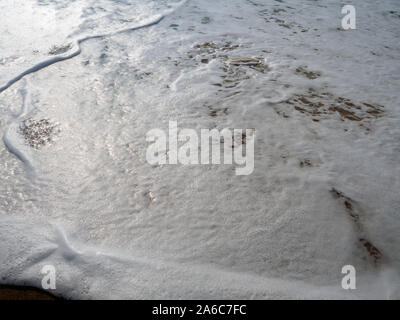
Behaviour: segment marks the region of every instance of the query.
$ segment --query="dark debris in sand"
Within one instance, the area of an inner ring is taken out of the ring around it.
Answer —
[[[313,80],[318,78],[322,75],[318,72],[316,72],[308,70],[306,67],[298,67],[296,70],[296,74],[301,75],[311,80]]]
[[[69,43],[65,45],[53,45],[49,50],[48,54],[51,55],[58,55],[64,53],[68,51],[72,48],[72,44],[70,43]]]
[[[330,191],[333,197],[338,200],[342,202],[345,210],[354,224],[357,234],[359,243],[364,250],[370,260],[376,266],[382,259],[382,252],[368,240],[362,225],[361,220],[361,216],[363,212],[356,202],[342,192],[334,188],[333,187]]]
[[[359,122],[361,127],[362,127],[367,131],[369,131],[368,124],[369,121],[382,117],[384,113],[384,107],[377,104],[363,102],[357,103],[349,99],[343,97],[339,97],[325,91],[317,91],[310,88],[306,93],[300,94],[296,94],[281,105],[275,107],[275,111],[284,118],[290,118],[289,113],[293,110],[310,117],[315,123],[325,119],[329,119],[336,115],[343,121]],[[289,106],[293,109],[289,109],[285,106]]]
[[[20,133],[24,136],[25,140],[29,146],[35,149],[39,149],[44,146],[52,142],[53,137],[58,131],[58,125],[53,123],[47,119],[36,120],[32,119],[24,120],[20,126]]]
[[[223,101],[237,96],[244,92],[240,87],[242,83],[252,78],[255,73],[265,74],[269,72],[270,68],[263,57],[239,57],[234,53],[236,49],[242,48],[242,45],[236,44],[230,41],[210,41],[201,43],[194,44],[191,50],[187,53],[187,58],[180,62],[176,61],[175,64],[177,66],[182,64],[190,68],[204,64],[208,64],[216,60],[219,63],[220,79],[212,83],[213,86],[218,87],[217,94]],[[230,111],[227,107],[223,108],[206,102],[204,106],[208,108],[208,115],[213,118],[228,115]]]

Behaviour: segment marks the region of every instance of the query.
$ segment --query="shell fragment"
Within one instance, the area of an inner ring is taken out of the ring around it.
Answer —
[[[227,63],[233,65],[257,65],[261,63],[260,59],[243,57],[239,57],[237,58],[231,58],[227,60]]]

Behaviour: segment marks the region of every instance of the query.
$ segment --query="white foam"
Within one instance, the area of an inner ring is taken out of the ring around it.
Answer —
[[[30,7],[43,20],[47,9],[56,13],[57,31],[39,33],[41,22],[31,24],[37,33],[31,35],[42,48],[39,54],[31,54],[33,47],[21,40],[21,49],[16,43],[18,28],[7,18],[10,48],[0,50],[4,64],[0,64],[3,91],[0,95],[0,123],[5,145],[0,147],[0,282],[40,286],[42,265],[55,265],[57,272],[57,294],[79,298],[399,298],[398,276],[400,265],[398,228],[399,224],[399,105],[397,68],[399,44],[394,39],[400,23],[389,11],[400,11],[396,2],[355,1],[360,20],[358,31],[338,31],[341,15],[336,2],[328,2],[321,7],[307,1],[189,1],[178,9],[175,2],[125,2],[113,8],[113,2],[81,0],[72,5],[69,1],[50,2],[46,10],[29,1]],[[255,128],[257,132],[255,172],[249,177],[236,177],[232,166],[149,166],[145,160],[146,132],[154,128],[167,129],[168,120],[177,120],[180,128]],[[384,105],[385,115],[370,122],[368,133],[355,122],[341,120],[334,112],[318,123],[284,104],[293,94],[306,92],[310,88],[348,98],[357,104],[364,102]],[[39,150],[29,148],[17,130],[21,120],[29,117],[50,119],[60,124],[60,132],[53,142]],[[224,69],[228,57],[259,57],[268,67],[264,73],[242,67],[233,76]],[[357,268],[357,291],[341,290],[341,267],[351,263]],[[358,240],[360,236],[367,237],[382,253],[382,260],[376,266]],[[362,227],[354,223],[342,200],[331,195],[333,187],[352,200]],[[228,40],[239,47],[203,54],[194,45],[212,41],[222,47]],[[73,43],[70,51],[49,59],[46,51],[52,44]],[[300,65],[321,74],[318,79],[311,80],[295,72]],[[288,113],[289,119],[278,115],[276,107]],[[301,166],[299,162],[308,160],[312,166]],[[232,76],[235,84],[222,82]],[[205,57],[210,60],[208,64],[200,62]],[[2,1],[4,7],[12,1]]]

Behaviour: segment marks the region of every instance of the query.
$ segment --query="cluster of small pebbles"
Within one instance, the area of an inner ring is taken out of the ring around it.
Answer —
[[[35,149],[39,149],[44,146],[51,142],[53,137],[57,130],[58,125],[53,123],[47,119],[36,120],[32,119],[24,120],[20,126],[20,133],[24,136],[25,140],[29,146]]]

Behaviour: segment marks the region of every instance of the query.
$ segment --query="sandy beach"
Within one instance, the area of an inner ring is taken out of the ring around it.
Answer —
[[[2,284],[29,284],[68,299],[400,299],[400,94],[400,0],[354,0],[350,7],[336,0],[0,0],[0,46],[0,280]],[[51,294],[31,287],[0,286],[0,299],[56,299]],[[345,285],[348,270],[352,286]],[[55,286],[42,285],[46,279]]]
[[[59,300],[56,297],[42,290],[36,289],[38,288],[19,286],[14,286],[0,285],[0,300],[55,300]]]

